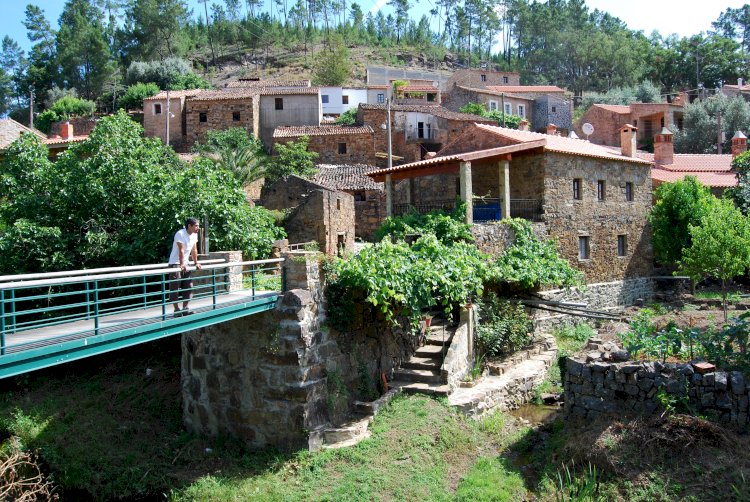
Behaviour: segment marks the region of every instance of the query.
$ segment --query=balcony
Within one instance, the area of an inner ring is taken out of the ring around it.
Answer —
[[[411,211],[422,214],[437,210],[451,211],[455,208],[456,200],[446,199],[406,204],[393,204],[393,214],[397,216],[406,214]],[[521,218],[536,222],[542,221],[542,205],[540,199],[510,199],[510,216],[514,218]],[[484,198],[473,204],[473,221],[477,223],[492,221],[498,221],[502,219],[502,199],[493,198]]]
[[[416,129],[410,126],[406,133],[406,142],[421,142],[423,143],[440,142],[440,130],[435,127],[425,127],[421,128],[417,127]]]

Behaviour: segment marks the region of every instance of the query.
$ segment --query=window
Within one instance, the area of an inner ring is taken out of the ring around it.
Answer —
[[[511,115],[512,113],[512,105],[509,103],[504,103],[504,113],[507,115]]]
[[[199,112],[199,122],[203,123],[207,122],[207,112]]]
[[[275,98],[275,110],[283,110],[283,98]]]
[[[338,143],[338,153],[341,154],[346,154],[347,152],[346,143]]]
[[[509,81],[507,76],[503,76],[502,79],[503,83],[507,84]]]
[[[337,210],[341,210],[341,200],[342,199],[338,198],[336,200],[336,206]]]
[[[598,180],[597,183],[597,200],[601,201],[605,200],[606,190],[606,184],[604,180]]]
[[[342,104],[349,104],[349,96],[347,95],[343,95],[342,98]]]
[[[625,235],[618,235],[617,238],[617,255],[621,257],[626,256],[627,254],[627,236]]]
[[[573,196],[574,200],[582,200],[582,192],[581,179],[574,179],[573,182]]]
[[[384,103],[384,93],[378,93],[377,96],[377,103]]]
[[[626,182],[625,187],[625,195],[626,201],[631,202],[634,200],[633,193],[633,183],[631,182]]]
[[[486,76],[485,74],[481,74],[480,76],[480,80],[481,82],[485,82],[486,80]]]
[[[579,259],[586,260],[590,258],[589,236],[579,236]]]
[[[495,101],[489,101],[489,110],[492,111],[496,111],[498,108],[498,103]]]
[[[157,103],[156,102],[153,106],[153,109],[154,115],[159,115],[162,113],[162,109],[161,104]]]
[[[232,114],[232,120],[236,122],[240,121],[241,119],[241,113],[238,111],[233,111]]]
[[[519,104],[517,106],[517,111],[519,112],[516,114],[520,117],[525,118],[525,105]]]
[[[551,112],[554,113],[556,113],[556,106],[552,106],[551,108]]]
[[[424,131],[425,133],[425,126],[424,122],[418,122],[417,125],[417,132],[418,138],[422,139],[425,138]]]
[[[329,96],[327,95],[321,95],[321,97],[322,103],[326,104],[329,103]]]

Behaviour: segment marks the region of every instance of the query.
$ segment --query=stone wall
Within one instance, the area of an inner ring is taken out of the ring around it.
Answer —
[[[482,88],[486,86],[501,86],[505,85],[516,86],[520,85],[520,74],[513,72],[501,72],[484,69],[462,69],[454,72],[448,80],[445,86],[446,89],[452,89],[454,84],[477,88]]]
[[[294,94],[260,95],[260,130],[259,137],[269,151],[273,144],[273,132],[276,127],[281,126],[313,125],[318,126],[322,117],[322,105],[319,93],[314,94]],[[277,110],[274,103],[277,98],[283,99],[283,109]]]
[[[584,123],[590,123],[594,128],[594,133],[588,136],[588,140],[596,144],[615,146],[620,146],[620,134],[619,129],[626,124],[629,118],[629,113],[622,114],[594,105],[587,110],[579,120],[575,129],[580,138],[587,138],[581,128]]]
[[[533,110],[532,129],[540,131],[546,128],[548,124],[554,124],[560,129],[571,130],[572,126],[572,103],[560,97],[551,95],[546,95],[535,98],[533,105]]]
[[[355,214],[355,237],[368,241],[373,241],[375,231],[379,228],[386,216],[386,210],[385,195],[383,191],[367,190],[365,193],[365,200],[354,200]]]
[[[564,381],[566,414],[590,419],[605,414],[639,413],[651,414],[661,410],[657,395],[661,391],[678,400],[687,401],[692,409],[700,413],[713,416],[721,422],[743,431],[748,429],[748,406],[750,395],[750,386],[746,385],[747,377],[741,373],[709,370],[704,374],[699,373],[692,364],[631,361],[623,362],[605,362],[595,356],[591,363],[582,358],[568,358]]]
[[[186,144],[190,146],[197,141],[203,141],[207,132],[211,130],[222,130],[234,127],[241,127],[257,137],[258,133],[255,127],[255,106],[252,97],[241,99],[218,99],[214,100],[194,99],[186,99],[186,105],[185,124]],[[200,117],[203,112],[206,117],[206,122],[201,122]],[[234,113],[239,113],[239,120],[235,120]]]
[[[89,135],[96,125],[97,123],[97,119],[90,117],[74,117],[67,120],[58,121],[51,124],[49,136],[61,136],[61,130],[64,123],[69,122],[73,127],[73,132],[75,136]]]
[[[308,150],[319,154],[316,163],[341,164],[355,164],[359,163],[372,165],[376,164],[374,141],[374,133],[365,134],[357,133],[358,134],[317,135],[309,136]],[[278,138],[274,140],[274,144],[280,143],[285,144],[291,141],[298,141],[299,137],[294,138]],[[345,144],[345,153],[339,153],[339,147],[341,143]]]
[[[473,308],[461,309],[459,324],[454,333],[450,346],[446,352],[441,370],[442,376],[447,379],[447,382],[451,389],[456,389],[464,377],[470,373],[474,360],[474,341],[476,321],[476,316]]]

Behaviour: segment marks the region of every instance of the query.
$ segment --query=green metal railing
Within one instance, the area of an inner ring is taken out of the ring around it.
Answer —
[[[203,261],[200,272],[191,266],[193,286],[190,290],[181,290],[177,301],[170,301],[170,287],[181,280],[169,278],[177,269],[162,264],[10,276],[0,276],[0,378],[70,360],[124,347],[274,308],[276,301],[284,286],[282,258],[241,262]],[[190,315],[174,315],[173,310],[176,303],[181,307],[187,292],[192,294],[189,307]]]

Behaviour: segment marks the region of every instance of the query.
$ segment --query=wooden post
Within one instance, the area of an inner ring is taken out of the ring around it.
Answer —
[[[498,163],[499,179],[499,196],[502,200],[501,213],[501,218],[504,219],[510,218],[510,198],[509,175],[509,160],[503,160]]]
[[[461,162],[460,165],[459,175],[460,183],[460,192],[461,200],[466,203],[466,224],[473,224],[473,203],[471,164],[470,162]]]

